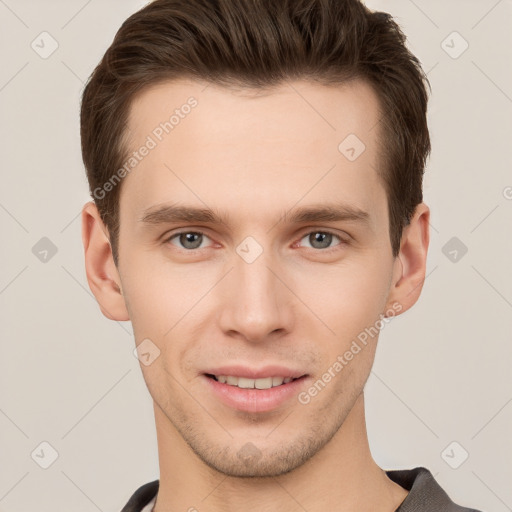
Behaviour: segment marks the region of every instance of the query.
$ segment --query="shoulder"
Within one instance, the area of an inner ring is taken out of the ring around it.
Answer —
[[[151,482],[145,484],[140,487],[135,491],[121,511],[122,512],[141,512],[144,507],[155,497],[158,491],[159,485],[159,481],[158,479]]]
[[[478,510],[460,505],[453,502],[445,491],[444,491],[428,469],[424,467],[417,467],[413,469],[393,470],[387,470],[386,473],[389,478],[409,491],[409,493],[396,512],[483,512]]]

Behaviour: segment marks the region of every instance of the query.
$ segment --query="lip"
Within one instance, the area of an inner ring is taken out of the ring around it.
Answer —
[[[233,376],[254,379],[264,378],[277,376],[287,378],[292,378],[297,379],[307,374],[300,371],[277,365],[270,365],[257,369],[239,365],[231,365],[209,369],[203,373],[205,374]]]
[[[202,377],[205,383],[216,397],[222,402],[229,407],[241,411],[255,413],[261,413],[271,411],[279,407],[297,395],[307,379],[308,375],[303,375],[288,383],[268,389],[246,389],[219,382],[203,373]],[[279,372],[271,374],[275,376],[286,376],[282,373]],[[234,374],[238,376],[245,377],[245,375],[235,372]],[[265,378],[263,377],[248,377],[246,378]],[[215,375],[226,375],[224,372]],[[227,375],[234,375],[231,372]]]

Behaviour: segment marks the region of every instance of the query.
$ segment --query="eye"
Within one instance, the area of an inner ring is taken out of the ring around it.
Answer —
[[[181,249],[192,250],[202,248],[201,245],[205,238],[208,238],[204,233],[196,231],[184,231],[173,234],[165,240],[171,243]],[[177,243],[172,242],[176,238]]]
[[[328,251],[335,248],[339,245],[343,245],[349,243],[338,235],[329,231],[321,230],[316,230],[305,234],[300,241],[306,239],[308,244],[306,247],[319,250]],[[199,231],[183,231],[172,234],[165,239],[165,243],[170,243],[181,249],[188,251],[198,250],[207,246],[202,243],[209,238],[205,233]],[[333,239],[338,239],[340,243],[332,246]]]
[[[307,239],[310,248],[324,250],[334,249],[336,246],[348,243],[338,235],[329,231],[323,231],[317,230],[315,231],[311,231],[301,238],[301,240]],[[330,246],[333,241],[333,238],[339,239],[340,243],[334,246]]]

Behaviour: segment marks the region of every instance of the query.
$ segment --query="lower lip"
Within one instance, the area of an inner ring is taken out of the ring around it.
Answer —
[[[268,389],[261,390],[253,388],[251,389],[246,389],[219,382],[214,379],[204,375],[202,377],[206,380],[211,389],[222,402],[228,406],[237,410],[248,412],[266,412],[277,408],[284,403],[292,398],[297,396],[307,377],[303,376],[288,383]]]

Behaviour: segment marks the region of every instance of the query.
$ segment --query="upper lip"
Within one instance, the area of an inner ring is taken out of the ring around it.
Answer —
[[[210,369],[204,373],[218,376],[220,375],[241,377],[253,379],[258,379],[270,377],[298,378],[307,374],[304,372],[278,365],[270,365],[259,368],[254,368],[238,365],[230,365]]]

